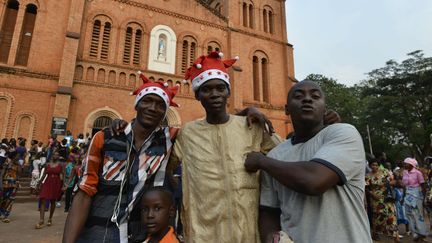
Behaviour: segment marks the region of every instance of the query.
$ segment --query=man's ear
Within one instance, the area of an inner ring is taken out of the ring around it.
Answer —
[[[199,101],[200,101],[199,96],[199,88],[195,93],[195,99]]]
[[[286,104],[285,107],[285,113],[288,117],[290,114],[288,107],[288,104]]]
[[[176,211],[174,206],[174,202],[170,207],[169,212],[169,216],[170,218],[174,218],[176,215]]]

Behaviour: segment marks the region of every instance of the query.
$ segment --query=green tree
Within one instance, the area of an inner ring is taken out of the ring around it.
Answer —
[[[407,54],[409,58],[399,63],[393,60],[387,61],[386,66],[372,71],[368,74],[369,78],[360,85],[361,97],[367,108],[364,117],[371,127],[371,131],[375,137],[379,137],[385,143],[399,147],[402,145],[409,148],[411,155],[421,159],[430,154],[431,150],[432,118],[432,57],[425,57],[423,51],[415,51]]]

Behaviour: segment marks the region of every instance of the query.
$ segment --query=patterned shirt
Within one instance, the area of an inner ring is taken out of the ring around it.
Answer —
[[[134,147],[132,124],[129,124],[125,131],[125,137],[119,138],[114,137],[110,138],[104,130],[96,133],[92,140],[86,157],[83,162],[82,176],[79,183],[78,187],[93,198],[92,205],[86,225],[104,225],[110,223],[112,219],[119,228],[121,242],[127,242],[129,217],[136,203],[144,191],[147,179],[152,178],[154,187],[163,185],[166,167],[169,155],[172,149],[172,141],[176,135],[178,129],[175,128],[163,127],[156,129],[147,139],[139,149]]]

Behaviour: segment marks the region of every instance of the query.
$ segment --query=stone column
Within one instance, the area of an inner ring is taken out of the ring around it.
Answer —
[[[53,117],[69,118],[73,81],[76,65],[79,41],[81,37],[81,26],[84,12],[85,0],[73,0],[71,3],[66,33],[65,42],[63,50],[57,93],[55,99]],[[67,128],[70,129],[70,124]]]

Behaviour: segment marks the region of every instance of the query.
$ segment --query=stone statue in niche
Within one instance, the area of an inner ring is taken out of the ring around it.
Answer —
[[[161,61],[166,61],[166,51],[167,39],[165,35],[161,34],[159,37],[158,44],[158,55],[157,59]]]

